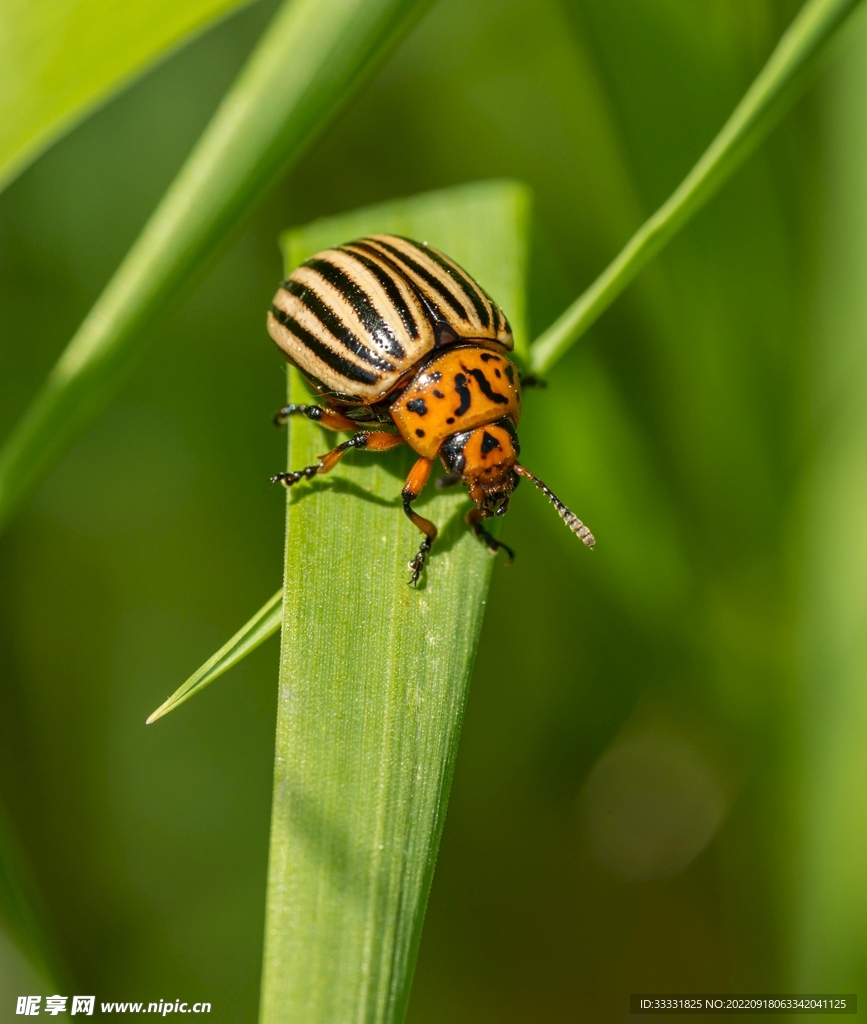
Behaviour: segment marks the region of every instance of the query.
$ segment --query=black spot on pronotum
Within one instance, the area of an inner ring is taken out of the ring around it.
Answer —
[[[417,437],[421,438],[425,436],[425,431],[422,429],[417,429],[416,428],[415,433]]]
[[[481,443],[481,453],[484,458],[492,451],[496,449],[501,449],[502,447],[498,439],[494,436],[486,431],[484,431]]]
[[[438,389],[434,389],[432,393],[437,399],[442,399],[446,396]]]
[[[420,416],[424,416],[427,414],[428,410],[427,406],[423,398],[416,398],[407,402],[407,409],[410,411],[415,413]]]
[[[455,423],[455,418],[453,417],[449,417],[446,419],[446,423],[450,425]]]
[[[514,383],[514,371],[512,366],[507,363],[505,370],[506,375],[510,385]]]
[[[491,360],[500,361],[499,357],[490,353],[482,353],[480,357],[482,361],[486,363]]]
[[[457,373],[454,379],[455,389],[460,397],[460,403],[458,407],[454,412],[454,416],[461,416],[465,414],[470,407],[472,397],[468,385],[467,377],[461,373]]]
[[[434,383],[438,383],[442,378],[442,373],[439,371],[431,371],[427,376],[430,381]]]
[[[497,404],[508,404],[508,398],[500,393],[493,391],[490,384],[482,370],[475,368],[466,370],[476,381],[485,397]]]
[[[495,375],[498,379],[502,377],[501,371],[497,368],[495,368]]]

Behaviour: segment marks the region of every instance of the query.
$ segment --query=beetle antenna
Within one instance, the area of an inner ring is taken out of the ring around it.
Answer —
[[[550,489],[546,484],[531,473],[523,466],[516,464],[512,467],[514,473],[529,480],[544,493],[568,528],[590,549],[594,548],[596,541],[594,535],[583,523]]]

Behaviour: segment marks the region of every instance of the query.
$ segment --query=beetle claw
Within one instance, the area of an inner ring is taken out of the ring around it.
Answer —
[[[426,537],[420,545],[419,550],[412,560],[408,563],[408,567],[412,572],[412,576],[409,582],[410,586],[417,586],[419,580],[426,563],[426,559],[431,547],[431,539]]]
[[[310,479],[320,471],[320,465],[313,466],[309,466],[297,471],[281,472],[270,478],[270,482],[272,485],[279,482],[288,488],[303,479]]]

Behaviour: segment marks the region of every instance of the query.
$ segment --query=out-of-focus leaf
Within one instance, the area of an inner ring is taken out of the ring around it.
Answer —
[[[301,153],[343,105],[430,0],[286,0],[134,246],[53,369],[46,383],[0,453],[0,525],[31,486],[46,472],[70,441],[102,410],[135,361],[156,318],[276,175]]]
[[[62,979],[63,970],[37,909],[32,875],[5,807],[0,804],[0,925],[23,959],[17,966],[18,971],[25,974],[31,969],[45,984],[56,983]],[[10,950],[11,960],[16,960]]]
[[[798,803],[801,818],[797,904],[796,983],[801,990],[864,991],[867,978],[864,953],[867,943],[867,799],[867,540],[867,328],[867,200],[863,184],[867,175],[867,25],[860,25],[857,42],[833,80],[828,96],[829,149],[825,185],[824,267],[820,293],[820,323],[813,356],[811,435],[816,438],[815,460],[807,480],[797,552],[801,583],[802,720],[797,749],[804,755]]]
[[[282,590],[276,593],[236,634],[208,660],[154,712],[147,718],[147,724],[151,724],[187,700],[244,658],[280,629],[282,614],[281,606]]]
[[[642,225],[615,259],[592,284],[531,346],[531,364],[534,372],[545,373],[578,340],[639,272],[717,191],[775,125],[797,95],[812,64],[830,38],[861,0],[808,0],[727,122],[691,171],[667,201]]]
[[[127,0],[123,4],[105,0],[6,0],[0,7],[0,190],[54,140],[147,67],[219,17],[247,4],[250,0]]]
[[[266,1024],[299,1020],[312,1024],[338,1021],[399,1022],[404,1014],[451,781],[467,690],[494,558],[463,524],[466,493],[433,494],[419,503],[421,513],[441,527],[421,587],[409,588],[407,562],[418,550],[419,532],[402,513],[399,490],[416,456],[406,449],[384,456],[353,454],[329,477],[293,488],[290,498],[261,1020]],[[495,181],[400,201],[315,223],[283,238],[288,270],[320,249],[363,234],[386,231],[428,241],[456,259],[504,306],[519,339],[524,339],[522,279],[525,271],[527,192],[519,185]],[[294,469],[314,462],[332,438],[309,421],[292,422],[288,465]],[[298,402],[307,392],[294,371],[290,399]]]

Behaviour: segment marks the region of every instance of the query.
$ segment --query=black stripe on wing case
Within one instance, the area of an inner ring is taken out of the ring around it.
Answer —
[[[413,259],[382,239],[373,239],[374,243],[387,249],[395,258],[408,267],[440,295],[458,316],[465,321],[469,319],[466,311],[457,298],[442,282]]]
[[[471,279],[458,268],[451,265],[435,251],[425,247],[407,238],[401,238],[406,242],[433,261],[452,278],[471,302],[482,325],[486,330],[490,325],[490,317],[484,299]]]
[[[280,287],[297,298],[305,307],[316,316],[319,320],[343,346],[368,364],[384,371],[391,371],[395,369],[393,365],[365,346],[355,334],[343,322],[340,318],[313,290],[303,283],[290,278],[282,282]]]
[[[369,270],[383,288],[408,333],[412,339],[417,339],[419,335],[417,323],[399,290],[392,276],[379,264],[362,253],[354,251],[355,246],[362,247],[362,243],[353,242],[340,247],[341,251],[361,263],[365,268]]]
[[[271,312],[275,319],[293,335],[297,341],[306,347],[315,355],[341,376],[358,383],[373,384],[380,379],[378,375],[365,370],[345,359],[328,346],[321,342],[294,319],[276,306],[272,305]]]
[[[423,291],[407,274],[403,267],[399,265],[386,253],[367,240],[361,240],[353,243],[354,248],[362,249],[366,252],[370,253],[385,264],[389,269],[409,286],[426,312],[429,320],[433,326],[446,322],[446,318],[439,307],[430,296]]]
[[[500,325],[500,313],[497,304],[493,300],[489,300],[491,304],[491,309],[493,316],[493,331],[495,335],[499,335]]]
[[[344,296],[350,304],[373,340],[387,353],[397,358],[403,358],[405,353],[387,323],[358,284],[354,281],[338,266],[324,259],[314,258],[302,265],[318,273]]]

